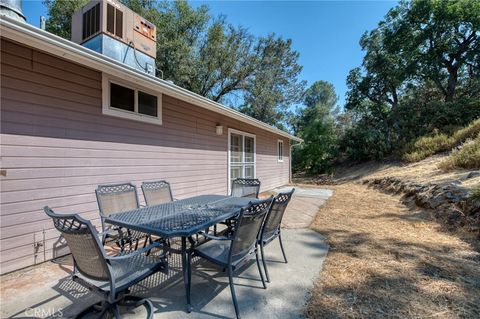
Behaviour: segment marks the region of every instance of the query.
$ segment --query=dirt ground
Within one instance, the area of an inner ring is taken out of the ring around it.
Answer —
[[[334,190],[334,194],[317,215],[311,227],[327,238],[330,248],[324,267],[315,284],[311,298],[305,308],[305,317],[310,318],[479,318],[480,310],[480,248],[477,241],[471,240],[468,234],[454,234],[446,232],[434,219],[431,212],[407,207],[400,202],[400,197],[384,194],[360,184],[356,180],[371,174],[391,174],[396,168],[390,168],[390,172],[385,172],[386,167],[379,169],[378,165],[357,174],[352,181],[347,178],[341,184],[327,187]],[[413,176],[420,172],[404,172]]]

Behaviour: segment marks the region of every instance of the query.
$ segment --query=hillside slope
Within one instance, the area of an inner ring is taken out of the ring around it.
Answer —
[[[454,182],[465,188],[470,189],[480,188],[480,171],[476,171],[463,169],[457,169],[449,171],[441,170],[438,166],[448,155],[436,155],[415,163],[404,163],[400,162],[388,163],[369,162],[365,164],[361,164],[349,167],[343,167],[338,169],[335,175],[335,181],[340,182],[367,178],[369,179],[387,177],[395,177],[420,183],[450,183]],[[307,179],[300,179],[301,182],[307,181]]]

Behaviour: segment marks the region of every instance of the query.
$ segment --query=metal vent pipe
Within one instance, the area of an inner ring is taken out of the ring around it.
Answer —
[[[0,0],[0,15],[4,15],[22,22],[26,22],[26,19],[22,11],[22,0]]]

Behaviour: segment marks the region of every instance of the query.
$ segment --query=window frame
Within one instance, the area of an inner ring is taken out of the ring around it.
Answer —
[[[284,161],[284,141],[280,139],[278,139],[277,142],[277,162],[279,163],[283,163]],[[280,145],[281,143],[281,147],[280,149]],[[280,155],[280,151],[281,149],[281,153]]]
[[[246,132],[230,128],[228,130],[228,143],[227,168],[228,176],[227,180],[228,184],[228,194],[232,193],[231,192],[231,169],[232,165],[231,160],[231,133],[241,135],[243,144],[242,145],[243,148],[242,153],[242,162],[235,163],[235,165],[242,166],[242,175],[245,176],[245,166],[253,165],[253,178],[257,178],[257,158],[256,154],[257,148],[256,139],[256,135],[251,133]],[[245,156],[245,137],[253,138],[253,162],[244,162]]]
[[[102,114],[126,119],[149,123],[153,124],[162,125],[162,92],[156,92],[143,86],[119,79],[115,77],[104,74],[102,74]],[[117,108],[111,106],[110,83],[112,83],[134,90],[134,112]],[[157,115],[156,117],[138,112],[138,91],[157,97]]]

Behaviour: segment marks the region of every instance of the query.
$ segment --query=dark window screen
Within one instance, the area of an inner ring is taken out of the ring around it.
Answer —
[[[110,33],[115,34],[115,8],[111,5],[107,4],[107,31]]]
[[[100,4],[97,4],[83,14],[82,25],[82,39],[84,40],[94,35],[100,31]]]
[[[158,117],[157,96],[152,95],[139,91],[138,92],[138,111],[139,113],[155,117]]]
[[[111,83],[110,90],[110,106],[116,108],[128,111],[134,112],[135,108],[135,93],[133,89],[130,89],[117,84]]]
[[[123,36],[123,12],[119,10],[116,10],[116,22],[115,26],[116,32],[115,31],[116,36],[121,37]]]

